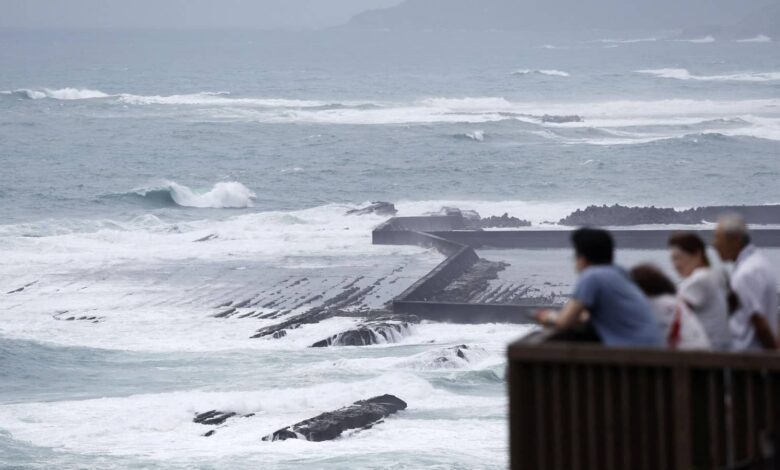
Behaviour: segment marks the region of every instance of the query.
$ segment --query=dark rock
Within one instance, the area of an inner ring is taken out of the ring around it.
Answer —
[[[232,315],[238,311],[235,307],[232,307],[228,309],[214,315],[212,316],[215,318],[225,318]]]
[[[378,201],[376,202],[372,202],[371,205],[358,209],[354,209],[347,211],[346,215],[362,215],[375,214],[385,216],[392,216],[397,214],[397,210],[393,204],[388,202]]]
[[[228,419],[238,414],[234,412],[224,412],[213,410],[207,412],[198,414],[196,416],[192,421],[199,424],[208,425],[218,425],[224,423]]]
[[[317,323],[338,315],[343,315],[351,309],[359,308],[367,296],[371,294],[378,285],[379,281],[362,288],[357,285],[362,279],[362,277],[358,277],[345,286],[340,293],[327,299],[320,305],[277,324],[262,328],[255,333],[251,338],[258,338],[272,336],[282,330],[288,330],[298,328],[305,324],[310,324]]]
[[[703,221],[692,211],[679,212],[672,208],[641,207],[628,207],[619,205],[605,206],[590,206],[583,210],[578,210],[558,222],[562,225],[573,226],[598,225],[625,226],[647,224],[698,224]]]
[[[780,205],[768,206],[717,206],[696,208],[679,211],[671,208],[641,207],[631,207],[619,205],[605,206],[590,206],[583,210],[578,210],[558,222],[562,225],[573,226],[596,225],[627,226],[647,224],[682,224],[691,225],[716,221],[721,214],[728,213],[740,213],[750,224],[775,224],[780,223]]]
[[[272,336],[274,339],[278,339],[286,336],[287,334],[286,330],[278,330],[273,333]]]
[[[457,368],[485,357],[488,353],[485,349],[478,347],[474,347],[463,344],[442,349],[437,354],[432,363],[433,367]]]
[[[198,239],[194,240],[194,242],[204,242],[216,239],[219,237],[215,234],[210,234],[208,235]]]
[[[7,292],[7,294],[13,294],[22,292],[29,287],[30,287],[37,283],[39,281],[34,281],[32,282],[27,284],[23,286]]]
[[[508,213],[504,213],[501,217],[493,216],[481,219],[479,224],[481,228],[512,228],[529,227],[532,225],[530,221],[520,219],[516,217],[509,216]]]
[[[383,343],[394,342],[400,337],[408,335],[411,329],[411,325],[415,323],[419,323],[419,318],[412,316],[390,315],[382,317],[378,317],[372,320],[358,325],[354,328],[340,333],[315,343],[310,347],[349,346],[363,346]]]
[[[579,122],[583,122],[583,118],[579,116],[575,115],[548,115],[546,114],[541,117],[541,121],[545,123],[560,123]]]
[[[209,437],[215,434],[216,432],[216,430],[212,430],[214,429],[210,430],[204,434],[202,435],[205,437]]]
[[[290,439],[304,439],[316,442],[336,439],[345,431],[355,429],[366,429],[379,422],[386,417],[399,411],[406,409],[407,405],[404,401],[392,395],[382,395],[371,399],[358,401],[351,405],[331,412],[327,412],[285,428],[279,430],[270,435],[263,437],[263,441],[274,441]]]

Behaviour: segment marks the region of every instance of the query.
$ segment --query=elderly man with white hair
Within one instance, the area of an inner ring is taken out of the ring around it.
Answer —
[[[750,241],[750,235],[744,219],[738,215],[727,215],[720,218],[715,231],[713,244],[722,259],[727,262],[734,262],[735,266],[730,281],[730,286],[737,299],[734,311],[729,322],[732,335],[732,349],[738,351],[768,349],[778,349],[778,332],[780,325],[778,314],[778,282],[769,262]]]

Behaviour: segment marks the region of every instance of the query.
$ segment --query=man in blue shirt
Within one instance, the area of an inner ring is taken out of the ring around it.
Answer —
[[[560,312],[544,310],[537,313],[537,320],[541,323],[559,330],[568,330],[580,324],[584,314],[588,312],[590,322],[599,338],[606,346],[627,347],[659,347],[663,345],[663,338],[649,302],[641,291],[632,281],[624,270],[613,264],[614,250],[614,243],[609,233],[604,230],[583,228],[573,232],[571,238],[575,249],[576,259],[576,269],[579,275],[572,297]]]

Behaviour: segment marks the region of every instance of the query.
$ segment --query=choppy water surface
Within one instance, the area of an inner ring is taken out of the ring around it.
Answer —
[[[253,332],[275,320],[252,317],[213,318],[224,302],[251,299],[261,308],[301,311],[349,286],[374,287],[361,304],[376,309],[438,263],[441,255],[412,247],[373,247],[369,230],[384,220],[378,216],[346,216],[345,212],[373,199],[394,201],[402,215],[424,214],[446,205],[474,209],[484,216],[508,213],[537,222],[554,221],[589,203],[627,203],[675,206],[780,203],[780,53],[776,41],[672,41],[644,36],[582,40],[531,39],[508,33],[411,34],[399,39],[385,33],[68,32],[64,33],[0,32],[0,401],[0,464],[27,468],[241,468],[250,463],[268,468],[418,467],[502,468],[507,462],[503,351],[507,343],[528,331],[523,326],[422,324],[399,343],[360,348],[309,349],[310,344],[352,326],[356,319],[338,318],[297,329],[281,340],[249,339]],[[369,396],[393,392],[410,404],[408,410],[371,430],[330,443],[261,442],[260,437],[281,427]],[[568,290],[567,253],[484,253],[513,263],[497,282],[525,282],[556,296]],[[208,439],[192,415],[212,408],[255,414],[254,418],[234,421]],[[476,361],[453,368],[439,368],[430,360],[448,346],[469,344],[486,351]]]

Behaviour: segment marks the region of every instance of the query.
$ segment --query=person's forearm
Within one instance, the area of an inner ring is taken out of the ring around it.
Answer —
[[[565,329],[573,327],[578,323],[581,313],[585,310],[583,305],[579,302],[575,300],[570,300],[563,308],[557,316],[555,320],[555,327],[559,329]]]
[[[765,318],[759,314],[753,314],[751,321],[756,332],[756,336],[763,348],[770,350],[774,350],[778,349],[778,342]]]

